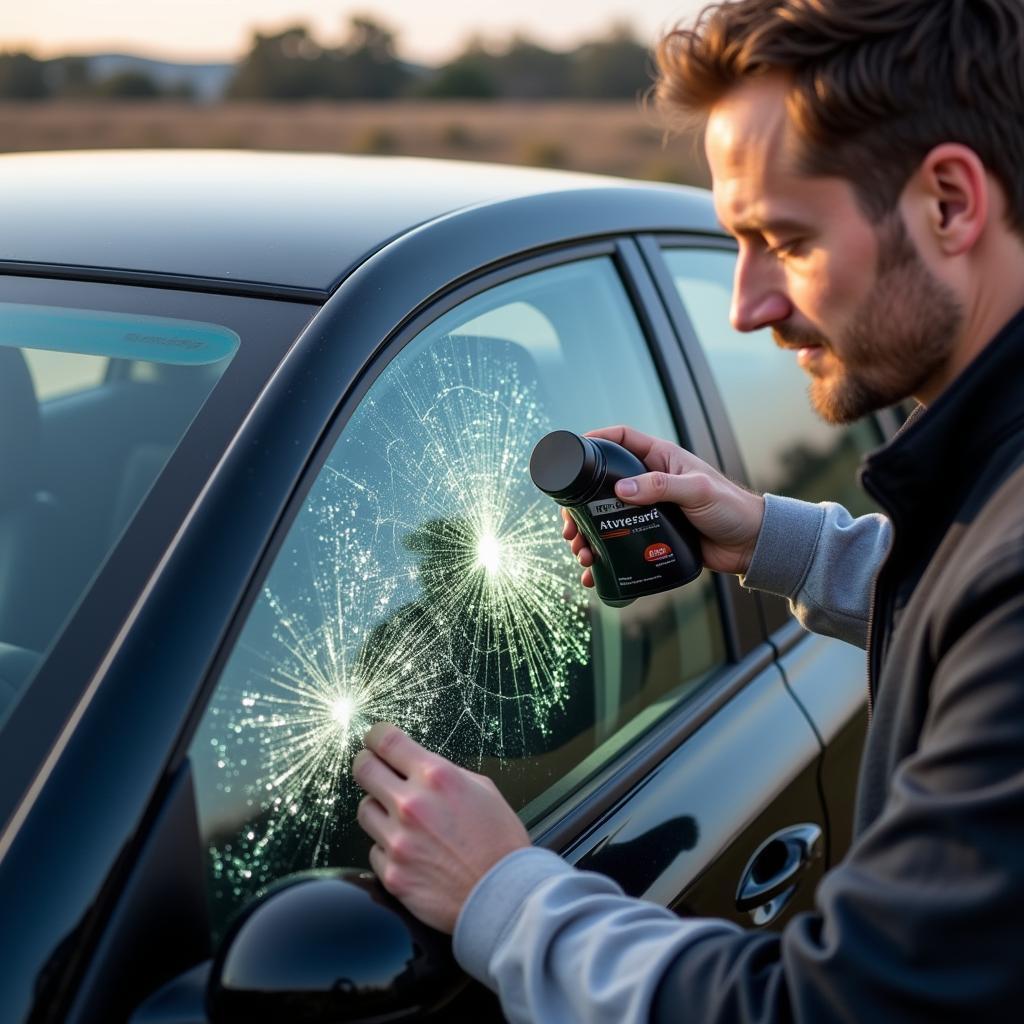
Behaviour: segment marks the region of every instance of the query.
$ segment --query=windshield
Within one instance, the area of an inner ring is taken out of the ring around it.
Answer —
[[[65,620],[143,500],[238,347],[238,334],[220,325],[140,315],[0,302],[0,725]]]

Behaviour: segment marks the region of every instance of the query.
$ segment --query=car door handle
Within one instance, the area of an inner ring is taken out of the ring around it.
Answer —
[[[771,836],[760,845],[748,862],[737,890],[736,904],[738,911],[759,911],[785,891],[794,887],[797,880],[823,853],[823,831],[817,824],[805,823],[783,829]]]

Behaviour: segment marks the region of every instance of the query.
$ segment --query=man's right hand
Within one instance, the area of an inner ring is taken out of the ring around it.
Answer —
[[[639,458],[651,472],[621,481],[616,486],[616,494],[623,502],[640,506],[669,501],[676,503],[701,535],[702,558],[706,567],[720,572],[742,574],[749,566],[764,515],[764,499],[731,481],[709,465],[679,446],[650,436],[628,427],[616,426],[588,432],[587,436],[607,439],[620,444]],[[592,573],[593,555],[567,510],[563,509],[565,524],[563,535],[584,570],[581,582],[588,587],[594,586]],[[637,485],[631,494],[630,483]]]

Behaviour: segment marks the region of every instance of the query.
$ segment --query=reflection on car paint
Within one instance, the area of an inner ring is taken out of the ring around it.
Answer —
[[[606,836],[577,862],[576,867],[606,874],[618,880],[627,894],[638,897],[657,879],[682,852],[695,849],[700,838],[700,829],[696,817],[688,814],[667,818],[639,835],[627,840],[621,839],[619,834],[626,829],[625,823]]]
[[[368,725],[377,720],[394,721],[431,748],[474,768],[485,757],[513,758],[539,746],[568,700],[570,670],[588,660],[591,635],[586,594],[576,581],[577,568],[560,536],[558,511],[530,482],[526,464],[535,441],[551,428],[534,385],[482,343],[468,358],[468,339],[447,337],[427,348],[415,343],[403,351],[357,409],[294,523],[214,698],[193,751],[200,773],[210,772],[216,783],[199,787],[211,862],[214,901],[233,908],[264,884],[290,871],[337,862],[331,852],[352,825],[360,793],[349,777],[350,762]]]

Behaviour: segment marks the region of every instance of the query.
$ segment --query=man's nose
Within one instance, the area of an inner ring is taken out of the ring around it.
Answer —
[[[741,256],[737,263],[730,312],[731,325],[738,331],[745,332],[753,331],[788,319],[792,312],[792,305],[786,295],[774,269],[755,266],[754,261],[745,259]]]

